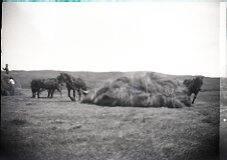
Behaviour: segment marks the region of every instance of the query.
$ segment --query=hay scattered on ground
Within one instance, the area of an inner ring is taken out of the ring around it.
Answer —
[[[108,82],[102,86],[93,90],[87,95],[83,101],[85,103],[90,103],[105,106],[124,106],[147,107],[158,107],[179,108],[191,105],[190,99],[187,95],[187,89],[177,81],[154,73],[134,73],[134,74],[119,78],[113,81]]]

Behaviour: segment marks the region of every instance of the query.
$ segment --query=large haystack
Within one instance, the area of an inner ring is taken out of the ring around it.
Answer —
[[[127,106],[148,107],[161,107],[178,108],[191,105],[190,99],[187,95],[187,89],[177,81],[173,79],[167,78],[167,76],[162,76],[155,73],[134,73],[134,74],[119,78],[113,81],[109,82],[98,88],[93,90],[87,95],[83,101],[85,103],[90,103],[105,106]]]

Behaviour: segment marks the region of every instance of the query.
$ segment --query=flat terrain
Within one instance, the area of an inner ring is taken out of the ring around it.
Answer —
[[[172,109],[163,107],[159,108],[121,107],[105,107],[93,105],[83,104],[76,102],[71,102],[66,96],[65,92],[62,97],[56,94],[54,99],[50,99],[44,98],[32,100],[30,90],[22,89],[22,95],[1,98],[1,143],[4,154],[1,158],[7,157],[12,159],[23,160],[108,160],[214,160],[218,159],[219,133],[219,115],[220,111],[219,104],[219,91],[206,91],[200,93],[195,105],[189,108]],[[222,129],[227,127],[221,121]]]

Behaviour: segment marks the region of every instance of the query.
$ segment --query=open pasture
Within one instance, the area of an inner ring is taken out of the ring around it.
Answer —
[[[160,108],[122,107],[111,107],[83,104],[77,102],[73,102],[68,99],[65,91],[62,98],[57,93],[53,99],[42,98],[38,99],[31,99],[31,90],[25,89],[21,89],[22,95],[5,97],[2,97],[1,104],[1,147],[4,149],[5,157],[15,158],[21,160],[42,160],[40,159],[53,160],[61,159],[68,160],[152,160],[213,160],[218,159],[219,131],[219,91],[207,91],[199,93],[198,98],[193,106],[174,109],[164,107]]]

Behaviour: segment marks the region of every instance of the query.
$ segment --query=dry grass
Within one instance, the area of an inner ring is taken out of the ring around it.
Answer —
[[[176,80],[168,78],[170,77],[161,76],[155,73],[146,73],[133,73],[125,76],[106,83],[100,87],[93,89],[83,101],[85,103],[90,103],[105,106],[123,106],[146,107],[158,107],[179,108],[191,105],[190,99],[187,95],[187,89],[183,84],[179,85],[181,84]]]
[[[155,160],[213,160],[218,159],[218,139],[219,109],[218,92],[203,92],[199,94],[198,99],[194,107],[176,109],[164,108],[116,107],[103,107],[94,105],[82,104],[72,102],[65,96],[61,97],[56,95],[54,99],[30,99],[30,90],[24,90],[23,92],[26,96],[2,97],[1,114],[1,142],[5,152],[15,156],[10,158],[21,160],[41,160],[45,159],[52,160],[62,159],[67,160]],[[15,119],[20,121],[27,120],[21,125],[12,125]]]

